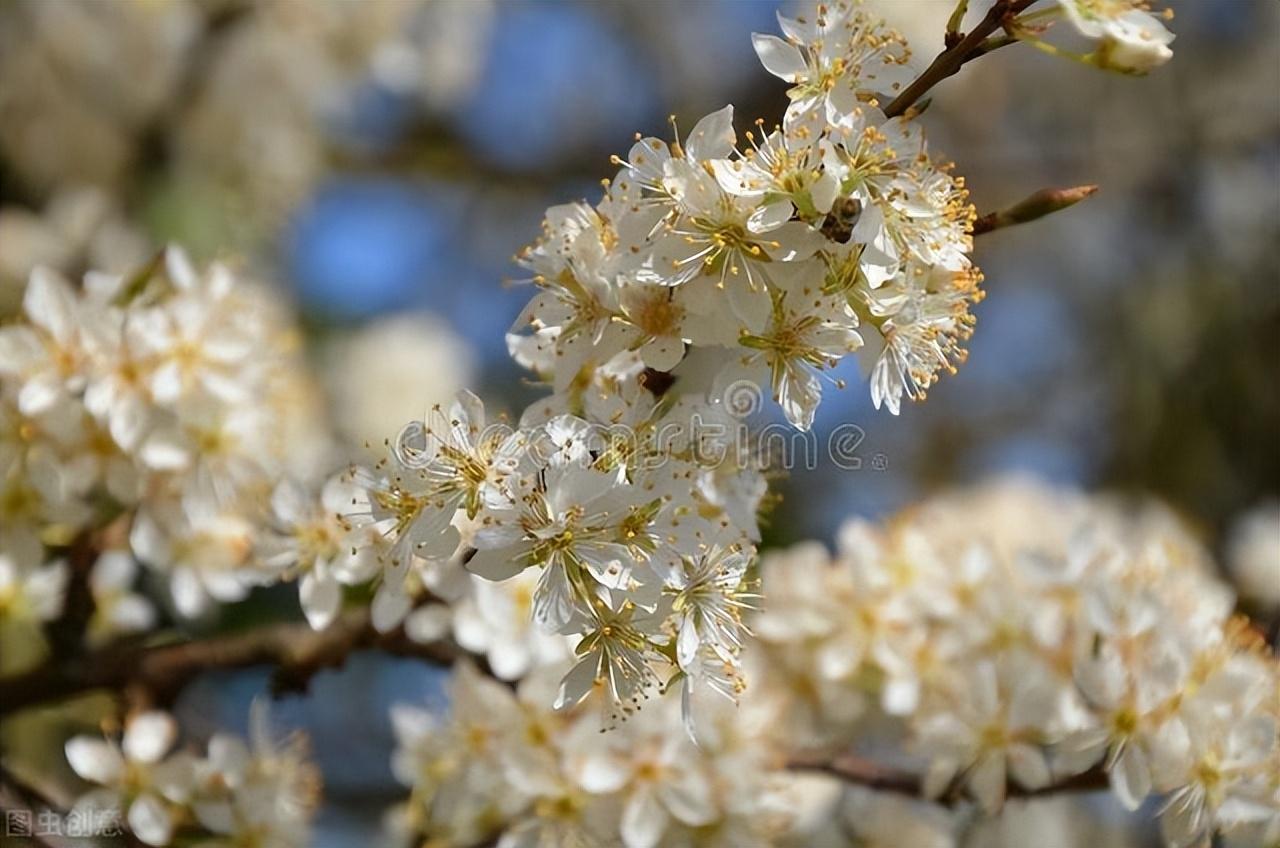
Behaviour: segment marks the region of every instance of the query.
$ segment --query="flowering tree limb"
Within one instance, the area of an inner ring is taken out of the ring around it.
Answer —
[[[411,795],[395,814],[406,838],[433,844],[669,844],[702,833],[748,842],[805,841],[806,817],[759,815],[782,802],[778,770],[815,771],[879,791],[954,804],[963,792],[994,816],[1007,798],[1111,787],[1129,808],[1170,787],[1176,844],[1195,844],[1277,803],[1274,660],[1238,633],[1198,556],[1147,556],[1172,547],[1103,537],[1028,554],[1026,541],[956,533],[984,512],[936,504],[890,527],[846,525],[835,556],[816,546],[757,557],[768,470],[738,435],[767,395],[797,431],[809,431],[835,367],[848,355],[868,356],[871,401],[894,414],[964,360],[983,273],[972,264],[973,235],[1049,215],[1093,193],[1093,186],[1041,191],[1009,209],[977,217],[965,181],[931,155],[919,119],[931,88],[977,57],[1021,39],[1060,55],[1037,36],[1063,18],[1098,46],[1080,61],[1137,74],[1167,60],[1172,35],[1135,0],[1106,9],[1078,0],[1024,16],[1036,0],[996,0],[973,31],[960,32],[969,2],[955,0],[940,55],[908,84],[906,40],[852,0],[824,0],[751,40],[765,69],[790,85],[782,124],[738,135],[730,104],[668,140],[638,136],[598,200],[549,208],[538,240],[518,257],[536,291],[506,339],[513,359],[553,389],[508,425],[466,390],[402,426],[380,461],[327,476],[313,465],[344,453],[306,405],[294,329],[271,298],[220,264],[202,270],[171,249],[128,278],[92,273],[80,287],[43,268],[30,275],[20,320],[0,327],[0,519],[0,614],[50,634],[52,660],[0,683],[0,717],[91,691],[113,691],[121,724],[65,741],[66,765],[96,788],[80,798],[115,813],[140,844],[305,844],[319,779],[301,744],[273,740],[261,702],[252,709],[248,741],[217,733],[198,756],[163,707],[204,671],[272,666],[275,692],[305,690],[312,676],[367,648],[450,666],[448,715],[400,704],[390,712],[398,743],[391,765]],[[193,620],[269,584],[294,581],[307,624],[281,623],[205,638],[104,640],[153,628],[156,606],[135,589],[139,567],[163,582],[176,615]],[[256,6],[236,1],[206,23],[171,99],[126,134],[141,141],[145,167],[166,166],[172,125],[224,82],[215,72],[231,37],[256,23]],[[929,763],[924,776],[855,757],[854,714],[873,695],[898,725],[890,735]],[[1011,494],[976,527],[1058,526],[1062,499]],[[379,47],[380,86],[431,77],[399,38]],[[787,756],[807,739],[837,735],[836,753]],[[1166,768],[1169,735],[1183,728],[1189,756]],[[450,599],[411,618],[426,585]],[[350,587],[367,591],[365,609],[342,611]],[[736,711],[701,704],[703,692],[739,701]],[[262,38],[273,49],[291,39],[273,23]],[[900,843],[865,832],[848,822],[851,840]],[[17,804],[45,807],[18,783]],[[881,114],[879,93],[906,85]],[[1152,710],[1139,694],[1173,693]],[[103,505],[119,510],[112,540]],[[729,423],[708,441],[702,422]],[[700,726],[718,743],[698,745]]]
[[[794,756],[786,765],[792,770],[824,773],[848,783],[874,790],[920,799],[927,799],[921,776],[911,771],[893,768],[849,753],[833,755],[816,753]],[[1007,785],[1006,798],[1028,798],[1061,793],[1103,791],[1109,787],[1107,774],[1100,766],[1037,788],[1027,788],[1012,782]],[[936,800],[941,803],[953,803],[959,796],[953,791]]]
[[[187,683],[206,671],[274,665],[272,687],[276,693],[304,691],[312,677],[322,669],[340,667],[353,651],[375,648],[399,656],[413,656],[437,665],[450,665],[466,652],[448,640],[424,644],[411,641],[401,628],[381,635],[373,627],[368,609],[357,609],[342,615],[327,629],[315,632],[305,623],[281,623],[230,634],[169,644],[153,645],[125,642],[60,663],[46,664],[23,674],[0,679],[0,716],[98,690],[138,690],[153,703],[170,702]],[[472,660],[483,666],[482,658]]]
[[[969,33],[939,54],[926,70],[922,73],[885,107],[884,112],[887,117],[895,117],[903,114],[937,83],[953,75],[967,62],[984,54],[1000,44],[984,47],[987,39],[1004,26],[1007,21],[1032,5],[1037,0],[997,0],[979,24]]]

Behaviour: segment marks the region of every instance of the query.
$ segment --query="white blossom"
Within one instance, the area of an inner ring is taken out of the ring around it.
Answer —
[[[1059,5],[1072,25],[1084,36],[1097,41],[1097,46],[1090,59],[1100,67],[1132,74],[1145,74],[1168,61],[1173,56],[1169,45],[1174,38],[1157,16],[1150,12],[1148,4],[1134,0],[1058,0]]]
[[[194,779],[194,763],[183,754],[169,754],[177,738],[177,727],[172,718],[163,712],[152,711],[133,716],[127,723],[122,742],[88,736],[77,736],[66,743],[66,758],[77,775],[104,788],[89,792],[77,801],[77,809],[113,811],[123,816],[129,830],[140,840],[148,845],[161,846],[170,844],[184,805],[189,801]]]

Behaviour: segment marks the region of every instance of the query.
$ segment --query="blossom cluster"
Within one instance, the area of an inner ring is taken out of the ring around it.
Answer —
[[[878,525],[856,520],[846,525],[836,557],[814,542],[765,556],[761,575],[768,606],[747,618],[757,636],[746,651],[752,684],[737,708],[698,710],[692,743],[671,700],[663,700],[601,737],[597,720],[584,707],[557,712],[547,706],[574,639],[533,659],[517,638],[488,646],[491,667],[528,667],[513,688],[464,665],[455,674],[450,719],[403,707],[394,714],[400,742],[394,770],[413,791],[398,820],[407,836],[473,844],[498,837],[502,846],[622,844],[631,848],[658,845],[899,844],[909,814],[917,844],[956,845],[963,818],[920,801],[913,807],[796,770],[812,752],[853,754],[920,774],[921,795],[954,802],[966,792],[987,815],[999,812],[1007,791],[1037,791],[1101,768],[1119,802],[1131,810],[1158,793],[1168,845],[1200,846],[1221,829],[1242,845],[1267,845],[1280,833],[1280,749],[1276,736],[1280,666],[1231,611],[1231,591],[1214,577],[1208,556],[1176,519],[1155,505],[1136,509],[1014,479],[939,496]],[[509,616],[498,632],[525,626],[518,600],[528,587],[496,583],[492,619]]]
[[[787,39],[757,34],[754,45],[767,70],[793,85],[783,124],[768,130],[760,121],[740,149],[731,105],[705,117],[682,139],[638,138],[598,204],[573,203],[548,210],[542,239],[520,256],[539,291],[518,319],[508,343],[516,360],[547,378],[563,410],[579,411],[593,375],[623,356],[637,353],[647,368],[682,376],[681,361],[700,351],[700,368],[718,370],[723,384],[747,378],[767,387],[793,425],[808,430],[820,401],[824,372],[867,344],[872,398],[897,413],[902,395],[919,399],[940,373],[963,359],[981,274],[970,262],[972,210],[962,181],[929,156],[922,130],[910,115],[886,119],[879,98],[899,86],[908,54],[902,40],[856,4],[841,0],[800,18],[778,17]]]
[[[931,797],[966,791],[988,812],[999,810],[1010,782],[1026,790],[1037,790],[1097,766],[1105,768],[1114,795],[1131,811],[1153,793],[1166,796],[1161,818],[1170,845],[1204,845],[1215,829],[1275,834],[1280,826],[1280,667],[1245,621],[1232,617],[1232,592],[1217,580],[1203,548],[1168,513],[1152,507],[1128,516],[1119,506],[1020,483],[1002,483],[925,503],[900,519],[879,527],[858,520],[844,526],[835,558],[815,544],[766,557],[762,574],[770,605],[753,623],[760,649],[762,698],[775,701],[796,747],[858,745],[861,726],[879,716],[899,725],[904,747],[925,769],[924,788]]]
[[[21,318],[0,329],[0,542],[5,580],[20,597],[7,606],[24,607],[43,621],[58,615],[62,567],[44,565],[46,547],[58,552],[75,551],[87,534],[129,518],[116,541],[164,579],[175,610],[186,617],[200,614],[213,602],[243,599],[251,585],[271,577],[252,560],[253,530],[276,478],[288,473],[306,473],[327,451],[326,436],[312,424],[315,399],[300,362],[300,350],[276,298],[239,280],[226,266],[197,271],[179,250],[170,250],[130,275],[88,274],[79,289],[45,267],[34,270],[25,291]],[[112,599],[127,593],[135,568],[112,553],[104,554],[93,582],[104,636],[110,634]],[[135,599],[116,609],[128,630],[146,626],[151,618]]]
[[[338,611],[342,584],[374,582],[373,624],[385,631],[409,619],[409,631],[425,638],[441,633],[439,614],[415,609],[429,592],[454,603],[475,593],[465,574],[502,582],[532,568],[539,574],[528,604],[532,619],[547,633],[579,635],[578,663],[564,679],[557,704],[575,704],[597,686],[609,690],[616,715],[629,714],[648,694],[678,683],[687,694],[700,683],[733,697],[743,686],[740,661],[758,512],[764,493],[758,458],[723,442],[710,457],[696,439],[670,440],[670,425],[690,434],[696,421],[742,418],[733,401],[742,387],[762,387],[801,431],[811,427],[830,368],[868,342],[871,399],[897,414],[903,397],[920,399],[939,374],[962,360],[982,277],[969,258],[975,214],[962,181],[930,155],[914,112],[887,117],[881,100],[901,87],[909,54],[902,39],[855,3],[840,0],[779,21],[785,38],[757,34],[752,41],[765,68],[792,85],[782,125],[750,131],[740,149],[731,105],[701,119],[683,139],[638,138],[597,204],[570,203],[547,210],[542,238],[519,256],[538,290],[507,337],[512,357],[544,378],[553,393],[524,412],[517,426],[486,421],[481,401],[467,392],[404,429],[378,467],[356,469],[344,479],[354,489],[306,509],[292,493],[276,502],[286,541],[274,563],[298,575],[309,620],[324,627]]]
[[[766,386],[794,426],[807,430],[820,400],[822,375],[873,335],[872,398],[897,413],[902,395],[920,398],[939,372],[962,358],[980,275],[970,262],[972,212],[962,182],[930,158],[912,116],[888,119],[879,109],[878,91],[897,87],[907,55],[901,39],[851,3],[836,3],[807,18],[779,18],[788,39],[757,35],[754,44],[766,68],[791,83],[791,104],[780,127],[748,134],[749,150],[738,150],[731,106],[709,115],[673,143],[640,137],[598,204],[575,203],[549,209],[542,238],[520,256],[538,290],[508,337],[511,354],[548,381],[553,395],[526,410],[517,427],[487,424],[480,401],[468,393],[405,428],[379,467],[355,470],[350,480],[362,490],[342,516],[359,579],[375,578],[374,625],[385,630],[407,617],[424,587],[453,600],[462,569],[489,580],[507,580],[532,567],[540,573],[530,601],[532,619],[546,631],[582,637],[555,703],[571,706],[597,687],[608,690],[615,715],[627,715],[652,692],[679,684],[687,696],[700,684],[733,697],[742,687],[740,663],[758,509],[765,489],[754,456],[727,443],[737,427],[721,428],[719,450],[706,451],[692,422],[743,417],[732,404],[737,388]],[[331,619],[346,568],[318,589],[315,579],[303,584],[325,609],[313,621]]]
[[[348,532],[338,550],[350,550],[377,573],[378,588],[373,601],[373,624],[384,631],[402,622],[425,590],[454,603],[479,596],[469,574],[490,581],[514,580],[529,570],[537,574],[525,605],[532,621],[549,634],[580,634],[577,666],[566,676],[557,704],[575,704],[597,686],[606,687],[621,716],[658,689],[678,680],[704,682],[732,696],[740,686],[738,667],[744,634],[741,616],[750,599],[747,572],[759,534],[754,518],[765,487],[756,470],[662,436],[695,413],[689,400],[667,407],[637,386],[623,401],[616,397],[614,427],[604,427],[567,413],[534,424],[540,408],[532,407],[521,427],[486,420],[482,403],[468,392],[402,431],[384,462],[352,473],[360,492],[340,514]],[[415,611],[409,633],[430,634],[430,608]],[[718,410],[703,403],[708,417]]]
[[[452,718],[444,720],[426,710],[397,706],[392,715],[399,743],[392,768],[413,793],[396,811],[394,826],[406,843],[485,844],[494,839],[503,847],[624,845],[628,848],[707,845],[741,848],[774,845],[787,820],[785,787],[768,768],[773,752],[756,737],[766,728],[753,726],[739,713],[725,709],[703,726],[711,731],[697,745],[680,730],[679,710],[671,700],[662,701],[614,731],[601,735],[597,718],[587,711],[552,711],[547,698],[556,681],[555,666],[537,668],[513,689],[463,665],[456,670],[451,687]]]
[[[258,701],[251,710],[249,742],[223,731],[209,739],[205,757],[184,750],[173,750],[179,732],[173,717],[158,710],[131,715],[120,738],[77,735],[66,743],[66,758],[77,775],[97,787],[80,796],[73,811],[91,821],[124,824],[137,840],[149,846],[188,845],[216,848],[250,845],[298,848],[308,844],[310,818],[319,799],[319,772],[308,762],[306,740],[296,735],[281,742],[272,734],[265,707]]]

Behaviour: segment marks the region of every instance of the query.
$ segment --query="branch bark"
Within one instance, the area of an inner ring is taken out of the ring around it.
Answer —
[[[90,583],[90,575],[101,547],[95,543],[95,533],[87,530],[76,537],[66,551],[65,558],[69,573],[62,614],[48,628],[49,645],[55,660],[72,655],[78,651],[83,644],[88,625],[94,613],[95,604]]]
[[[845,782],[874,790],[925,800],[922,777],[914,772],[888,767],[870,760],[850,754],[804,754],[793,757],[786,766],[792,770],[818,772],[836,777]],[[1101,791],[1109,788],[1109,777],[1100,766],[1033,790],[1010,782],[1007,788],[1007,798],[1029,798],[1061,793]],[[936,801],[943,804],[953,804],[959,796],[952,791]]]
[[[1070,207],[1096,193],[1098,189],[1098,185],[1084,185],[1063,189],[1041,189],[1009,208],[980,216],[974,223],[971,232],[975,236],[1018,224],[1030,222]]]
[[[996,0],[993,6],[973,30],[938,55],[924,72],[886,106],[884,112],[890,118],[902,115],[937,83],[955,74],[965,63],[990,51],[1001,44],[986,45],[987,38],[1002,28],[1009,19],[1025,10],[1038,0]]]
[[[483,658],[474,657],[449,640],[420,645],[408,638],[401,627],[384,635],[373,628],[368,608],[346,612],[324,631],[314,631],[305,623],[282,623],[219,636],[160,645],[130,643],[115,645],[71,659],[47,664],[22,674],[0,679],[0,718],[34,706],[60,701],[95,690],[140,691],[150,703],[169,704],[187,683],[206,671],[268,665],[276,667],[271,686],[274,694],[304,691],[312,677],[322,669],[340,667],[354,650],[377,649],[394,655],[414,657],[445,667],[467,656],[487,671]]]

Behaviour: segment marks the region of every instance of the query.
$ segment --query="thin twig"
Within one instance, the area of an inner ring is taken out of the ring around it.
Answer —
[[[1030,222],[1070,207],[1096,193],[1098,189],[1098,185],[1084,185],[1061,189],[1041,189],[1009,208],[980,216],[974,222],[971,233],[975,236],[1018,224]]]
[[[1022,12],[1038,0],[997,0],[987,14],[971,32],[939,54],[924,72],[886,106],[884,112],[889,117],[895,117],[903,114],[937,83],[955,74],[965,63],[1006,43],[1001,40],[988,44],[987,38],[1003,28],[1008,19]]]
[[[836,777],[845,782],[878,791],[919,799],[926,799],[922,777],[916,773],[889,767],[864,758],[849,754],[830,755],[824,754],[807,754],[793,757],[786,766],[792,770],[818,772]],[[1039,788],[1030,789],[1010,782],[1005,795],[1010,798],[1028,798],[1060,793],[1101,791],[1109,787],[1109,778],[1103,769],[1097,767]],[[958,799],[957,793],[948,793],[936,801],[943,804],[955,803]]]

